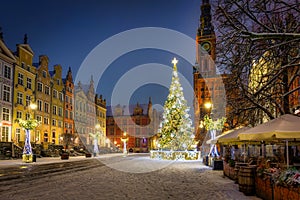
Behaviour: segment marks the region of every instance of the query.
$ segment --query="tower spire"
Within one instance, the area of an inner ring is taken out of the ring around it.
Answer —
[[[0,27],[0,40],[4,41],[3,36],[2,27]]]
[[[24,39],[23,43],[26,44],[28,43],[28,38],[27,34],[24,34]]]
[[[198,35],[200,36],[213,35],[214,33],[214,28],[211,22],[212,18],[211,13],[211,6],[209,0],[204,0],[202,1],[201,10],[200,23],[200,27],[198,29]]]

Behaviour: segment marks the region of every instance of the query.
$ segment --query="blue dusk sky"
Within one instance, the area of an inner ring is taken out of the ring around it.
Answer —
[[[63,76],[65,77],[68,67],[71,67],[74,80],[82,64],[92,50],[104,41],[117,34],[133,29],[147,27],[154,27],[168,29],[184,34],[195,40],[196,32],[199,24],[201,0],[47,0],[43,1],[31,0],[10,0],[1,3],[1,9],[0,26],[2,30],[5,44],[14,52],[16,49],[16,44],[23,43],[23,39],[25,32],[28,36],[28,42],[35,54],[34,58],[34,62],[38,62],[38,55],[47,55],[50,61],[49,66],[49,71],[53,70],[53,65],[60,64],[63,68]],[[179,72],[192,84],[192,67],[188,61],[175,53],[160,49],[146,48],[128,52],[120,56],[107,66],[104,72],[97,82],[96,87],[96,92],[103,95],[107,101],[107,105],[111,105],[110,100],[114,86],[118,80],[132,68],[149,63],[157,63],[172,67],[171,60],[175,57],[179,60],[178,67]],[[130,103],[147,103],[150,95],[154,104],[163,104],[168,94],[168,88],[155,83],[149,84],[144,84],[137,88],[130,98]],[[107,51],[116,52],[120,47],[118,43],[114,43]],[[191,46],[191,54],[195,54],[194,46]],[[144,39],[150,41],[154,38],[148,36]],[[141,74],[138,78],[142,79],[146,74]],[[165,79],[171,80],[171,75]],[[98,55],[101,61],[102,55]],[[98,68],[92,68],[96,71]]]

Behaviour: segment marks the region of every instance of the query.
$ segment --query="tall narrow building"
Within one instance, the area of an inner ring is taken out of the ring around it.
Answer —
[[[65,116],[69,117],[69,112],[64,109],[64,85],[62,79],[62,68],[59,64],[54,66],[54,71],[50,71],[49,73],[51,76],[51,98],[50,96],[51,102],[51,108],[50,119],[51,125],[50,123],[51,131],[51,143],[54,144],[62,144],[64,143],[63,139],[64,127],[63,125],[64,117]],[[60,109],[66,111],[60,115],[58,111]]]
[[[218,75],[215,63],[216,59],[216,36],[214,31],[214,27],[212,23],[211,6],[208,0],[203,0],[201,7],[200,26],[198,27],[196,39],[196,53],[197,51],[196,59],[196,63],[194,67],[193,76],[193,80],[195,96],[194,104],[195,116],[195,130],[196,140],[198,140],[200,145],[201,145],[206,135],[206,131],[204,129],[201,125],[203,121],[204,116],[207,114],[214,118],[221,117],[224,113],[224,101],[225,94],[222,77],[219,73]]]
[[[39,122],[40,120],[40,125],[36,128],[37,142],[39,144],[43,144],[43,149],[48,149],[48,145],[52,143],[51,130],[50,123],[51,112],[50,108],[51,104],[51,89],[50,91],[51,83],[51,77],[49,72],[48,67],[49,60],[47,56],[43,55],[39,56],[39,63],[34,65],[37,67],[36,80],[36,101],[37,103],[36,118]],[[58,110],[58,114],[59,116],[63,116],[62,110]]]
[[[13,103],[14,101],[13,108],[14,106],[13,113],[13,119],[20,119],[27,120],[34,117],[35,111],[30,109],[30,104],[35,102],[35,89],[36,69],[33,65],[33,59],[34,53],[27,41],[28,40],[27,35],[25,35],[23,44],[17,44],[16,58],[17,62],[14,68],[14,82]],[[12,139],[17,145],[24,146],[25,138],[25,133],[24,129],[20,127],[16,121],[13,121],[12,135]],[[34,129],[31,133],[31,137],[30,139],[33,144],[36,142],[37,135]]]
[[[7,47],[4,42],[2,37],[2,33],[0,33],[0,96],[0,114],[1,112],[0,119],[1,124],[0,129],[0,142],[12,142],[10,141],[15,139],[14,138],[11,133],[12,133],[12,129],[13,119],[12,115],[13,109],[13,83],[14,77],[13,78],[14,67],[15,63],[16,65],[16,60],[14,56],[10,50]]]
[[[73,81],[71,68],[69,67],[67,74],[65,79],[63,79],[65,93],[64,91],[64,109],[65,111],[64,120],[63,139],[68,140],[70,139],[72,141],[66,141],[66,143],[72,142],[71,143],[75,142],[76,136],[73,134],[75,133],[74,128],[74,83]]]

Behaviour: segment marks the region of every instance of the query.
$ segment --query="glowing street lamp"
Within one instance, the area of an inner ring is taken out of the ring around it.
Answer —
[[[124,132],[123,134],[123,138],[122,136],[121,140],[124,144],[123,147],[123,153],[125,157],[127,154],[127,150],[126,143],[128,139],[129,138],[125,136],[127,135],[126,132]]]

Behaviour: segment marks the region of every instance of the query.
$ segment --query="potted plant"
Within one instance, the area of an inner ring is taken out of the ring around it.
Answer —
[[[64,160],[68,160],[69,158],[69,152],[64,150],[61,154],[61,159]]]

